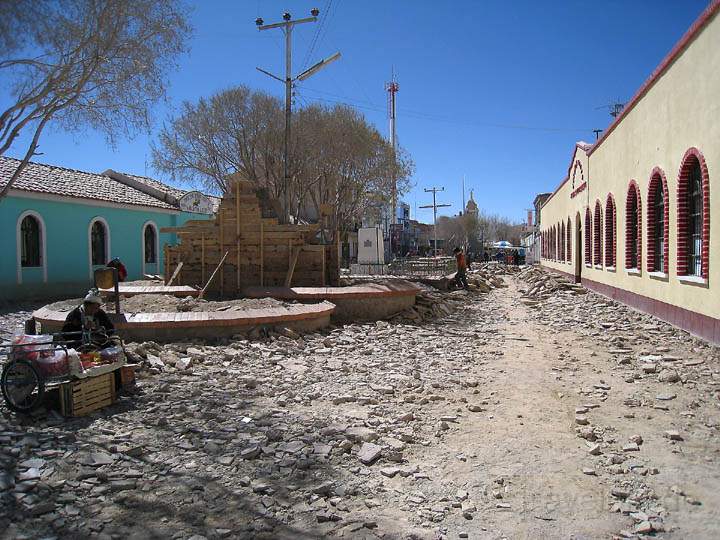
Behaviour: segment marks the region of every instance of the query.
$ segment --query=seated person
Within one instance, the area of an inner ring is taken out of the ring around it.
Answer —
[[[85,297],[82,304],[71,311],[67,316],[61,332],[104,331],[108,336],[114,334],[114,326],[105,312],[101,309],[102,300],[97,289],[91,289]],[[67,336],[68,346],[76,348],[83,345],[82,334],[75,334],[77,335]],[[95,345],[102,346],[105,344],[96,341]],[[100,338],[99,341],[105,341]]]

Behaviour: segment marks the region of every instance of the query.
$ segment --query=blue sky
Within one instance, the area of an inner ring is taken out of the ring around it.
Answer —
[[[254,70],[257,65],[280,75],[284,64],[282,33],[278,30],[258,32],[253,21],[260,15],[267,23],[278,21],[286,9],[296,18],[306,17],[313,6],[321,9],[321,23],[298,26],[294,34],[294,72],[339,50],[343,58],[298,86],[295,98],[299,104],[344,102],[356,106],[385,135],[388,130],[385,84],[394,68],[399,83],[397,128],[400,144],[410,152],[416,164],[413,190],[405,196],[413,216],[430,223],[433,211],[414,209],[431,201],[424,187],[445,186],[437,201],[454,204],[443,213],[457,213],[461,207],[463,174],[481,209],[520,221],[537,193],[553,190],[563,178],[575,140],[594,141],[593,128],[606,128],[612,119],[606,106],[616,99],[627,101],[707,5],[707,0],[569,1],[541,1],[319,0],[210,0],[193,3],[192,23],[195,29],[190,52],[179,60],[179,69],[170,76],[169,101],[154,108],[154,130],[110,149],[99,133],[70,134],[48,129],[42,137],[38,161],[90,171],[113,169],[165,179],[151,168],[150,146],[160,125],[185,99],[190,101],[240,83],[283,96],[283,85]],[[7,155],[23,155],[23,139]],[[316,45],[306,61],[310,45],[319,29]]]

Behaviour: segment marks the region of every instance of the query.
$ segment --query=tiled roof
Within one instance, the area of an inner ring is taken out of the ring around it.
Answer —
[[[178,206],[112,178],[108,175],[88,172],[56,166],[30,162],[11,188],[16,190],[124,204],[174,210],[179,210]],[[150,178],[126,174],[124,175],[178,199],[188,192]],[[21,160],[0,156],[0,190],[5,185]],[[214,203],[220,199],[211,197]]]

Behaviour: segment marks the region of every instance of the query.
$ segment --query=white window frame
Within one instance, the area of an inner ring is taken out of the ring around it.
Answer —
[[[106,230],[106,258],[111,256],[111,231],[108,223],[106,219],[100,216],[96,216],[90,220],[87,233],[88,249],[89,276],[92,281],[94,271],[92,261],[92,228],[95,223],[99,221],[103,224]]]
[[[40,255],[41,261],[41,266],[43,270],[43,283],[47,283],[47,258],[46,254],[47,250],[46,233],[46,229],[44,221],[41,215],[35,211],[31,210],[25,210],[18,218],[16,224],[16,257],[17,279],[17,284],[22,284],[22,245],[21,228],[23,220],[29,215],[38,221],[40,228],[40,233],[41,251]]]
[[[143,277],[146,273],[145,248],[145,231],[148,226],[153,227],[155,234],[155,241],[156,261],[155,265],[157,269],[155,273],[159,273],[160,267],[159,235],[159,229],[156,223],[152,220],[148,220],[143,225],[141,232],[141,259],[142,265],[141,265]]]

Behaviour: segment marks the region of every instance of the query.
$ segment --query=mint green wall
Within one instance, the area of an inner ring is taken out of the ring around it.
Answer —
[[[90,286],[89,251],[88,233],[90,222],[96,217],[102,217],[109,225],[110,243],[109,257],[119,257],[128,269],[128,280],[142,279],[143,267],[143,228],[146,221],[151,221],[159,228],[181,225],[190,219],[206,219],[210,216],[183,212],[172,214],[142,208],[134,209],[94,206],[72,202],[34,199],[12,196],[0,200],[0,300],[57,296],[72,296],[83,292]],[[22,284],[17,284],[17,220],[26,210],[32,210],[43,218],[45,226],[46,247],[47,283],[43,283],[43,272],[41,268],[26,268],[22,270]],[[176,243],[176,234],[159,233],[158,272],[153,268],[145,268],[150,273],[163,273],[163,245]]]

